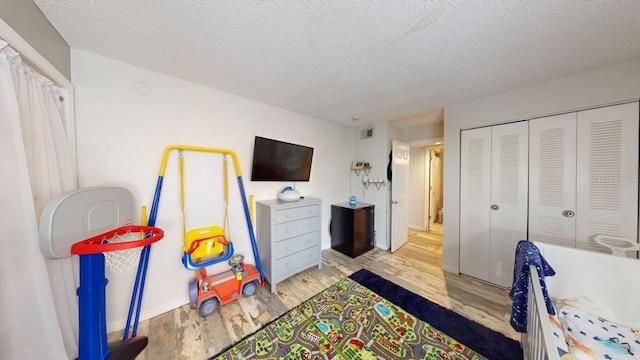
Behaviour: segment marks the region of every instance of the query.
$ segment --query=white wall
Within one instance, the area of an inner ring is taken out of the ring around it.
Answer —
[[[358,176],[353,171],[351,182],[352,192],[356,197],[358,202],[369,203],[375,205],[375,246],[384,249],[388,249],[387,218],[387,192],[390,187],[386,177],[386,173],[388,154],[387,134],[388,134],[386,123],[373,126],[374,134],[372,138],[360,139],[360,133],[363,128],[355,129],[353,133],[353,141],[355,144],[355,156],[353,160],[357,159],[369,162],[371,166],[371,170],[368,176],[362,173]],[[363,175],[372,178],[379,178],[385,181],[385,185],[378,190],[375,185],[370,185],[368,189],[364,189],[362,182]],[[343,201],[349,201],[346,197]]]
[[[426,195],[425,190],[428,185],[428,179],[426,176],[428,173],[426,169],[427,161],[426,147],[410,148],[409,184],[409,227],[420,230],[426,230],[427,226],[425,222],[425,213]]]
[[[446,218],[444,222],[443,245],[443,269],[455,273],[459,272],[459,232],[460,130],[467,128],[537,117],[550,114],[617,102],[640,98],[640,57],[631,60],[601,67],[483,98],[474,101],[445,108],[444,141],[447,154],[447,160],[444,165],[444,207],[446,211]]]
[[[422,140],[434,139],[438,138],[442,138],[444,134],[444,122],[440,120],[440,122],[418,126],[416,126],[402,129],[403,137],[402,135],[403,142],[410,143],[418,142]]]
[[[404,140],[404,130],[390,123],[386,124],[387,130],[387,156],[390,151],[391,151],[392,147],[392,141],[395,140],[406,142],[408,140]]]
[[[75,83],[79,186],[114,185],[126,187],[133,192],[138,206],[146,205],[150,210],[164,148],[173,144],[200,146],[234,150],[238,155],[247,195],[255,195],[256,201],[275,198],[279,190],[290,183],[264,182],[250,182],[254,135],[315,147],[310,183],[296,183],[297,190],[304,196],[322,198],[322,223],[328,225],[331,203],[346,201],[348,197],[349,166],[354,155],[353,130],[143,69],[83,51],[72,50],[72,75]],[[165,238],[152,248],[143,306],[143,318],[154,316],[188,302],[187,284],[194,274],[181,266],[182,228],[179,200],[179,177],[177,154],[172,154],[167,164],[156,225],[165,231]],[[223,209],[222,156],[192,152],[185,154],[187,229],[223,224]],[[132,274],[120,275],[108,274],[107,299],[107,316],[109,331],[121,328],[124,324],[131,294]],[[237,252],[243,254],[253,263],[246,224],[236,181],[230,165],[230,219],[231,237]],[[133,88],[135,82],[146,82],[154,92],[147,96],[140,95]],[[327,226],[321,226],[323,248],[331,247]],[[209,273],[220,272],[229,269],[227,264],[217,264]],[[382,170],[375,162],[376,171]]]

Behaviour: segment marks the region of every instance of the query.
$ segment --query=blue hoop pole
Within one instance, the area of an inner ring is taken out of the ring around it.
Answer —
[[[105,276],[105,259],[102,253],[84,254],[80,255],[80,285],[77,290],[77,294],[79,298],[79,359],[83,360],[88,359],[105,359],[110,353],[107,344],[106,319],[106,293],[105,289],[108,282]]]

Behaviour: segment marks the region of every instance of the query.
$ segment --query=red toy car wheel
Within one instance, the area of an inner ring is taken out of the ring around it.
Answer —
[[[191,304],[195,304],[197,302],[198,292],[198,286],[197,281],[192,281],[188,284],[189,296],[190,302]]]
[[[249,283],[248,283],[243,287],[242,294],[245,296],[251,296],[255,293],[256,289],[257,288],[255,283],[253,282]]]
[[[214,312],[219,304],[215,298],[209,298],[211,299],[204,300],[201,304],[199,310],[200,314],[203,316],[207,316]]]

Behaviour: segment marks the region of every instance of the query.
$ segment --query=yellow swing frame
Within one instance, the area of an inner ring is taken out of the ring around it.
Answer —
[[[156,221],[160,200],[166,166],[169,154],[172,150],[202,152],[222,154],[232,159],[245,217],[245,220],[254,257],[256,270],[260,273],[260,280],[263,284],[264,278],[257,243],[253,227],[253,218],[252,214],[253,210],[250,206],[246,196],[240,167],[238,157],[234,151],[225,149],[201,147],[182,145],[171,145],[165,149],[162,160],[155,191],[149,219],[149,226],[154,226]],[[213,260],[208,261],[201,258],[201,263],[193,262],[190,251],[198,248],[203,241],[201,238],[198,244],[197,235],[192,238],[188,238],[190,245],[183,248],[182,263],[189,270],[198,270],[219,262],[227,260],[233,255],[233,243],[228,241],[228,248],[227,255]],[[221,231],[212,229],[210,235],[218,236]],[[183,228],[183,232],[186,232],[186,224]],[[228,192],[227,194],[227,205],[228,203]],[[204,250],[205,255],[208,250]],[[218,250],[212,250],[213,253]],[[228,220],[228,212],[226,216]]]

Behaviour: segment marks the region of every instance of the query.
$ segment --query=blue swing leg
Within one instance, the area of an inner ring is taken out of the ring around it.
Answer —
[[[237,176],[237,179],[242,202],[245,215],[245,220],[248,228],[253,254],[255,259],[256,267],[260,275],[260,279],[261,283],[264,283],[264,276],[263,272],[257,243],[252,223],[249,209],[244,187],[243,182],[242,176]]]
[[[131,321],[134,320],[132,335],[135,339],[137,335],[137,330],[144,285],[148,263],[148,258],[150,250],[150,245],[146,245],[143,249],[140,257],[138,269],[136,275],[127,318],[123,336],[123,341],[129,340],[129,332],[131,328]],[[159,176],[157,182],[152,203],[150,216],[147,222],[147,226],[155,226],[155,225],[163,182],[163,176]],[[133,313],[134,309],[136,309],[135,316]]]

